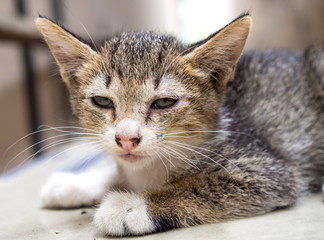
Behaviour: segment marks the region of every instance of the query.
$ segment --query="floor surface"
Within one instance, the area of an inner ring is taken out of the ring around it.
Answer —
[[[43,240],[49,239],[72,240],[101,240],[106,238],[96,237],[91,226],[92,216],[96,209],[52,210],[42,209],[39,200],[39,190],[44,183],[51,172],[60,170],[71,171],[79,170],[81,167],[78,162],[65,159],[72,159],[64,154],[58,157],[52,154],[51,157],[46,156],[29,165],[20,168],[5,175],[0,176],[0,240],[40,239]],[[205,225],[201,226],[132,238],[135,239],[150,239],[154,240],[167,239],[201,239],[242,240],[284,239],[305,240],[324,240],[324,206],[321,194],[315,194],[300,200],[296,206],[291,208],[277,211],[266,215],[222,223]],[[88,161],[88,164],[99,164],[103,160],[103,156],[97,154]],[[77,154],[83,154],[77,150],[72,154],[78,158]]]

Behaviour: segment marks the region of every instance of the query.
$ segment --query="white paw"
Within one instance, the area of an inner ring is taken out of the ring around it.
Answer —
[[[84,178],[79,175],[74,174],[70,173],[54,173],[44,187],[42,189],[40,194],[42,203],[43,206],[49,208],[71,208],[83,206],[90,206],[101,201],[106,191],[100,187],[89,186],[90,178],[87,183]]]
[[[98,234],[106,236],[114,236],[137,235],[141,235],[154,232],[155,228],[154,224],[149,215],[147,211],[147,207],[144,198],[140,195],[133,193],[125,193],[111,192],[103,201],[95,214],[94,219],[94,224]]]

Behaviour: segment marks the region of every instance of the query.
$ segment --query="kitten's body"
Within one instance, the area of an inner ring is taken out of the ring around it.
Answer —
[[[268,150],[297,167],[305,178],[304,182],[309,183],[311,188],[319,189],[322,180],[324,165],[324,79],[323,71],[324,67],[324,48],[319,46],[312,46],[304,52],[291,52],[280,50],[275,50],[260,52],[254,52],[243,55],[237,66],[236,77],[229,85],[227,93],[227,100],[225,104],[238,120],[239,124],[244,123],[249,127],[248,131],[266,144]]]
[[[112,182],[109,172],[102,174],[102,187],[88,204],[100,201],[106,190],[118,187],[120,191],[109,192],[100,205],[94,220],[97,231],[105,235],[135,235],[260,214],[279,208],[294,205],[298,196],[310,189],[308,185],[315,189],[321,185],[320,177],[324,172],[323,146],[324,122],[323,73],[323,49],[310,48],[305,54],[280,52],[248,53],[238,62],[235,78],[226,86],[233,76],[235,67],[244,45],[250,27],[250,16],[242,16],[225,28],[200,43],[186,47],[173,38],[146,32],[123,34],[109,41],[97,52],[78,40],[58,26],[43,17],[37,23],[60,66],[62,77],[69,87],[73,111],[79,117],[81,125],[89,129],[89,134],[98,133],[102,139],[102,145],[116,158],[119,169],[119,177]],[[75,207],[86,204],[78,195],[83,196],[88,191],[85,187],[76,183],[70,188],[52,181],[45,188],[42,195],[46,207]],[[65,204],[72,193],[75,199],[69,206]],[[76,189],[73,193],[68,189]]]

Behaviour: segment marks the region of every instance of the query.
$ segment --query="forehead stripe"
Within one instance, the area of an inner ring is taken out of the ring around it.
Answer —
[[[154,85],[154,86],[155,91],[158,87],[161,81],[161,76],[160,78],[159,76],[155,78]]]
[[[111,77],[109,76],[105,76],[106,82],[105,83],[107,88],[109,88],[110,83],[111,81]]]

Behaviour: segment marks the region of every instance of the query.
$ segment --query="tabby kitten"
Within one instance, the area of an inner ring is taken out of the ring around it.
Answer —
[[[123,33],[107,41],[98,49],[92,47],[52,21],[43,17],[37,18],[36,23],[59,65],[62,77],[70,92],[73,112],[77,115],[81,126],[100,137],[102,146],[116,159],[118,173],[108,169],[76,176],[71,174],[60,174],[52,178],[42,190],[42,200],[45,207],[77,207],[101,202],[94,217],[94,225],[98,234],[115,236],[138,235],[262,214],[295,204],[298,197],[311,189],[320,190],[322,176],[324,172],[324,73],[324,48],[314,47],[303,53],[292,53],[277,51],[247,53],[239,60],[250,29],[251,17],[246,13],[206,39],[190,46],[185,46],[173,37],[150,32],[135,32]]]

